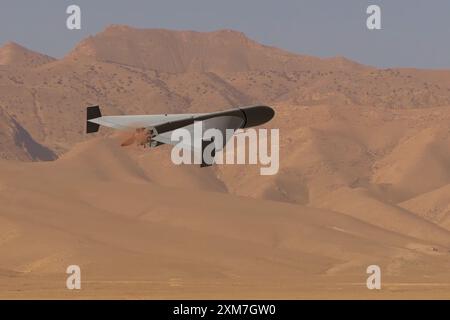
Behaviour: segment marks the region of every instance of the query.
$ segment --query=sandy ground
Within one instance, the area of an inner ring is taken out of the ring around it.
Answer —
[[[378,217],[379,223],[373,223],[367,218],[336,211],[289,203],[244,197],[218,191],[206,191],[202,189],[164,186],[152,180],[139,162],[140,156],[120,149],[115,140],[100,138],[81,144],[62,158],[54,162],[26,163],[2,161],[1,171],[0,282],[1,298],[272,298],[449,298],[450,231],[406,211],[399,214],[388,210]],[[73,264],[80,265],[82,272],[82,289],[76,292],[65,289],[66,267]],[[365,287],[367,265],[376,264],[382,268],[382,291],[372,292]],[[191,170],[192,185],[203,176],[196,175],[198,168],[185,167],[182,172]],[[357,200],[348,200],[341,195],[342,203],[354,204]],[[206,173],[213,174],[216,169],[208,167]],[[217,183],[206,179],[206,184]]]

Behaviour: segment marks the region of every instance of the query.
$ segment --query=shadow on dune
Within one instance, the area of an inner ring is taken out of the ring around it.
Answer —
[[[14,125],[14,140],[17,146],[23,147],[33,161],[51,161],[57,159],[57,155],[50,149],[42,145],[35,141],[32,137],[15,119],[11,118],[11,120]]]

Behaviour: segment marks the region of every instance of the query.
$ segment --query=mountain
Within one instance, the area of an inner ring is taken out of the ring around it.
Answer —
[[[16,43],[12,42],[8,42],[1,47],[0,48],[0,65],[19,67],[26,68],[39,66],[51,62],[56,60],[49,56],[32,51]]]
[[[118,114],[189,112],[213,111],[232,106],[261,103],[275,105],[298,106],[316,106],[320,105],[380,107],[397,109],[438,107],[450,105],[450,72],[406,69],[379,69],[361,65],[341,57],[322,59],[292,53],[257,43],[238,31],[224,30],[204,33],[189,31],[178,31],[155,29],[138,29],[125,26],[114,25],[97,34],[84,40],[62,59],[43,64],[30,68],[11,65],[0,66],[0,92],[2,107],[23,126],[35,140],[61,155],[72,147],[74,143],[84,140],[84,112],[87,105],[101,105],[105,113]],[[17,45],[9,44],[6,51],[17,50]]]
[[[306,70],[310,68],[328,70],[349,67],[363,67],[342,58],[337,64],[334,60],[328,61],[313,57],[296,55],[274,47],[262,45],[246,37],[243,33],[231,30],[222,30],[211,32],[179,31],[160,29],[137,29],[122,25],[111,25],[101,33],[83,40],[67,57],[82,60],[88,58],[98,61],[113,63],[170,73],[199,72],[218,72],[279,71],[285,72]]]
[[[445,150],[450,142],[445,128],[448,118],[450,75],[448,71],[401,69],[377,69],[357,64],[342,57],[323,59],[299,55],[259,44],[239,32],[227,30],[206,33],[155,29],[140,29],[114,25],[83,41],[63,59],[29,69],[3,69],[0,75],[1,107],[36,143],[47,148],[56,156],[61,156],[79,142],[84,141],[85,106],[100,104],[105,114],[130,114],[196,112],[212,111],[233,106],[260,103],[275,105],[277,117],[269,124],[282,130],[280,173],[263,183],[253,179],[259,170],[242,170],[238,167],[221,167],[212,179],[214,189],[245,196],[305,204],[316,204],[325,195],[342,187],[361,187],[369,189],[372,194],[396,204],[450,182],[446,160],[450,157]],[[24,155],[21,148],[4,148],[3,158],[27,160],[42,158]],[[2,136],[4,146],[10,145],[15,138]],[[282,69],[288,64],[301,71],[287,71]],[[188,170],[178,182],[188,179],[192,173]],[[101,130],[100,135],[108,135],[111,131]],[[161,155],[156,162],[165,162]],[[157,179],[161,172],[152,173]],[[200,64],[191,63],[195,57]],[[426,184],[422,172],[426,172]]]
[[[370,107],[402,108],[443,106],[450,105],[450,73],[446,71],[436,71],[401,69],[380,70],[358,64],[341,57],[322,59],[290,53],[279,49],[259,44],[236,31],[225,30],[207,33],[153,29],[139,29],[115,25],[83,41],[65,58],[26,69],[12,65],[0,66],[0,90],[2,107],[12,116],[40,143],[49,147],[58,155],[63,154],[75,143],[84,140],[84,106],[100,103],[105,113],[124,114],[212,111],[232,106],[259,103],[292,106],[309,106],[326,105],[341,106],[356,105]]]

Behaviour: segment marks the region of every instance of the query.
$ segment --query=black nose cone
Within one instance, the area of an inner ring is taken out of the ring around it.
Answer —
[[[252,106],[248,107],[244,107],[240,109],[245,113],[246,119],[246,123],[244,127],[247,128],[257,126],[265,123],[269,121],[273,118],[275,113],[273,109],[271,107],[267,106]]]

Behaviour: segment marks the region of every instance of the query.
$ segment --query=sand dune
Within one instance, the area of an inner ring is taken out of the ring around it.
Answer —
[[[35,141],[28,131],[19,123],[7,113],[0,108],[0,130],[2,139],[0,139],[0,159],[16,159],[24,161],[47,161],[56,159],[56,156],[53,151]]]
[[[2,297],[71,297],[71,293],[64,289],[65,269],[68,264],[79,264],[86,275],[86,283],[78,297],[239,297],[258,297],[356,296],[364,292],[365,266],[375,262],[385,267],[386,282],[411,281],[447,281],[445,264],[449,262],[447,232],[420,218],[415,218],[413,226],[425,233],[414,233],[407,229],[411,217],[399,215],[397,226],[405,226],[402,232],[358,216],[278,202],[237,197],[223,192],[202,191],[200,187],[162,186],[142,169],[135,152],[122,149],[113,140],[95,139],[77,146],[74,150],[55,162],[27,163],[4,162],[1,167],[2,237],[0,241]],[[385,295],[422,295],[414,286],[406,290],[393,287]],[[167,181],[180,173],[165,171]],[[394,216],[386,210],[387,218],[379,216],[378,221],[385,221]],[[205,178],[188,176],[192,180]],[[441,293],[434,291],[430,295]]]
[[[321,201],[319,206],[348,214],[352,216],[383,228],[389,230],[421,239],[425,239],[431,241],[447,246],[449,245],[450,235],[447,230],[425,220],[402,208],[392,205],[387,204],[381,200],[371,197],[365,189],[353,189],[343,188],[336,191]]]
[[[408,200],[399,204],[399,206],[416,213],[425,218],[438,224],[446,229],[450,229],[450,218],[449,214],[450,210],[450,185],[446,185],[437,189],[422,194],[414,198]]]
[[[392,150],[391,154],[376,163],[377,169],[373,177],[374,182],[381,184],[386,184],[390,186],[390,192],[398,194],[399,199],[407,199],[447,184],[450,178],[450,139],[448,128],[444,127],[435,126],[421,130],[411,136],[404,139]],[[424,177],[420,172],[426,172],[426,180]]]

